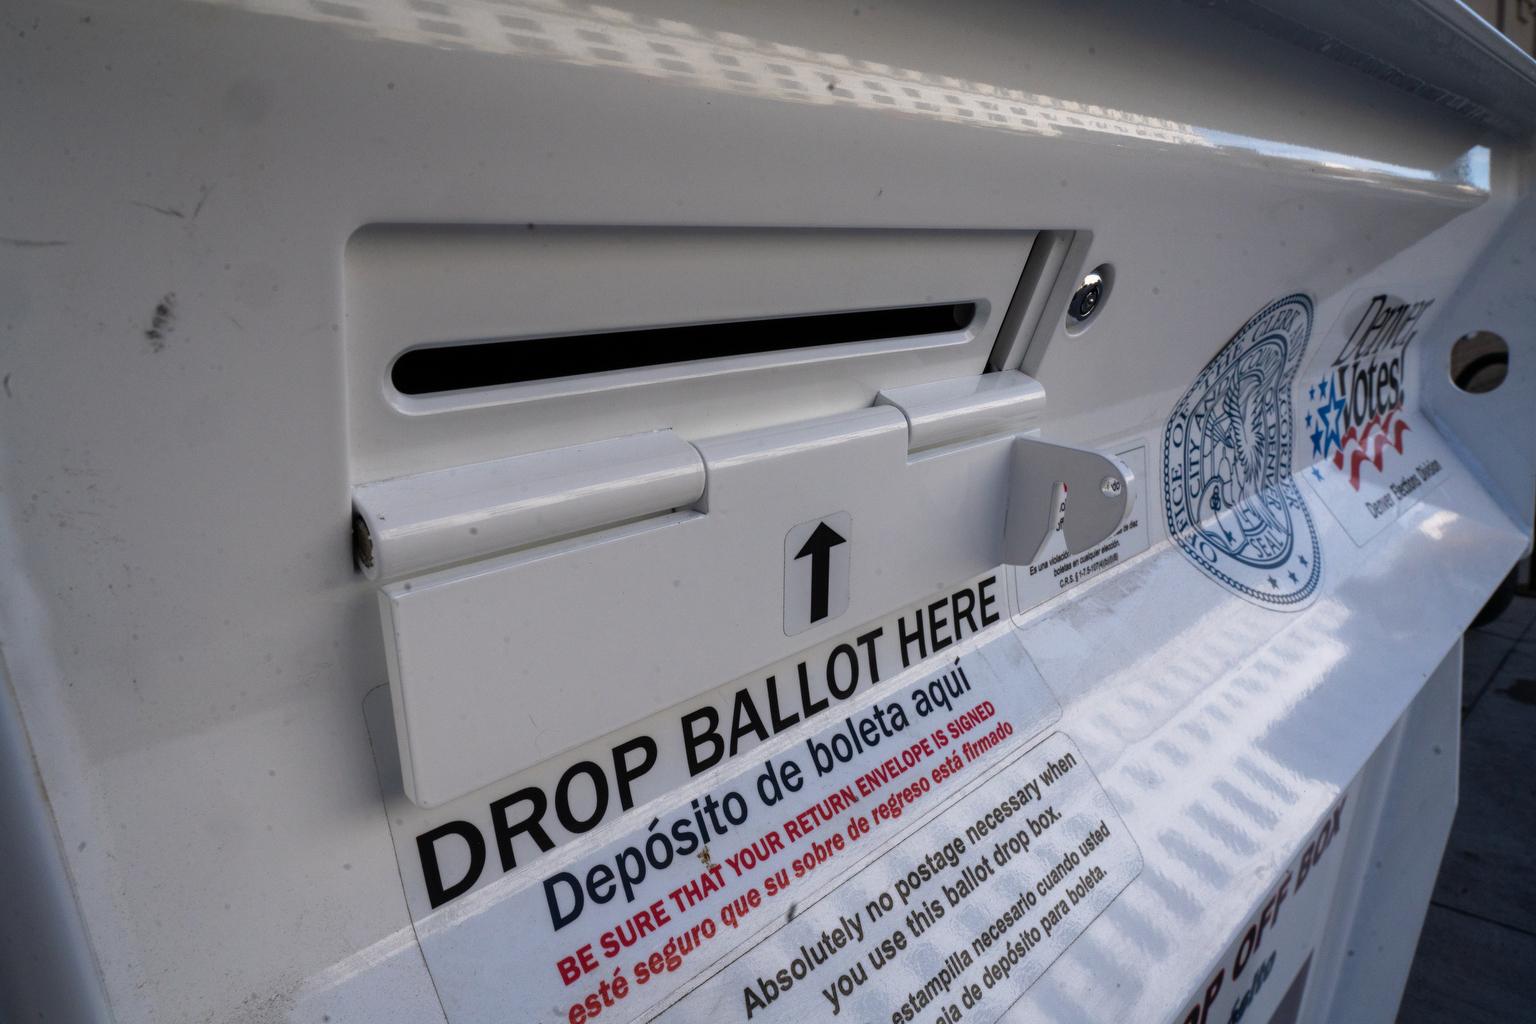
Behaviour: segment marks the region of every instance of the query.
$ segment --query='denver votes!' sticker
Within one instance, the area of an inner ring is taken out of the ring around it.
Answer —
[[[1316,528],[1305,500],[1291,474],[1293,434],[1292,390],[1311,333],[1313,306],[1307,295],[1295,294],[1273,302],[1248,321],[1203,370],[1176,405],[1164,430],[1163,486],[1169,536],[1201,571],[1250,600],[1286,610],[1302,608],[1314,597],[1321,575],[1321,551]]]

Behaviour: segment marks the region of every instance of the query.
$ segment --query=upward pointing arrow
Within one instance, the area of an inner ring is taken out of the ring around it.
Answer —
[[[820,522],[795,556],[796,560],[809,556],[811,560],[811,589],[810,622],[814,623],[828,616],[830,550],[835,546],[846,543],[846,539],[831,528],[824,522]]]

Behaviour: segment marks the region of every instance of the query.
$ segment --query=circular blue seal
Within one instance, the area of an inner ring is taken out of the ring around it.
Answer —
[[[1163,434],[1163,501],[1170,537],[1197,567],[1234,591],[1257,602],[1289,609],[1300,608],[1314,596],[1321,577],[1321,549],[1314,521],[1292,474],[1292,390],[1311,332],[1313,309],[1310,298],[1299,293],[1273,302],[1248,321],[1201,372],[1174,408]]]

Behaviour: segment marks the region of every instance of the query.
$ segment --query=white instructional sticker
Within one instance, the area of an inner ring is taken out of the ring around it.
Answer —
[[[466,898],[513,872],[527,872],[567,854],[568,845],[594,842],[597,834],[647,804],[675,802],[680,791],[756,757],[769,755],[809,722],[840,718],[935,666],[975,656],[1012,683],[1007,698],[1016,725],[1038,734],[1059,716],[1060,707],[1013,635],[1004,631],[1009,611],[1000,568],[812,646],[795,655],[544,760],[515,775],[427,810],[410,802],[401,791],[389,692],[381,687],[366,702],[369,726],[390,811],[407,897],[414,918]],[[619,676],[609,682],[614,688],[635,685]]]
[[[1072,741],[1060,733],[1013,759],[896,846],[778,928],[659,1018],[664,1021],[792,1022],[833,1019],[855,1021],[996,1021],[1047,969],[1141,871],[1141,853]]]
[[[1145,515],[1146,473],[1146,446],[1138,445],[1115,453],[1116,457],[1128,466],[1134,475],[1126,520],[1108,539],[1088,550],[1075,555],[1068,554],[1063,530],[1070,500],[1064,485],[1057,483],[1053,503],[1056,514],[1052,529],[1040,551],[1030,565],[1018,567],[1015,573],[1017,605],[1021,611],[1039,604],[1106,571],[1147,550],[1150,541]]]
[[[984,799],[968,791],[1060,716],[1059,706],[1008,625],[955,641],[952,593],[885,627],[878,623],[834,643],[829,681],[850,687],[845,695],[806,681],[805,660],[768,676],[766,704],[758,683],[723,688],[689,711],[669,710],[642,724],[653,741],[641,750],[633,736],[616,745],[611,768],[607,739],[449,805],[427,810],[405,800],[392,759],[388,694],[379,690],[367,702],[391,829],[418,940],[451,1024],[481,1020],[622,1022],[650,1018],[675,1002],[723,962],[733,962],[801,916],[843,904],[822,898],[874,863],[905,874],[940,846],[929,823],[949,806],[968,808],[936,829],[961,835],[987,811],[977,801],[1019,812],[986,836],[955,868],[923,869],[951,887],[1000,841],[1035,872],[1039,858],[1076,856],[1083,864],[1039,895],[1023,934],[1060,901],[1085,908],[1067,924],[1053,921],[1039,939],[1048,948],[1092,916],[1086,910],[1123,885],[1123,867],[1100,880],[1090,869],[1105,864],[1096,844],[1120,848],[1124,829],[1076,753],[1060,740],[1053,761],[1070,754],[1059,770],[1025,761],[1034,778],[989,782]],[[930,619],[948,635],[943,653],[904,671],[875,671],[878,660],[901,667],[908,651],[929,653]],[[995,888],[955,912],[954,921],[970,921],[985,908],[1001,914],[1019,896]],[[987,603],[995,574],[972,584],[970,614],[988,622],[1006,621],[1006,612]],[[594,800],[612,795],[626,772],[625,791],[638,799],[623,815],[604,819]],[[949,955],[914,932],[903,934],[914,965]],[[667,724],[680,729],[688,756],[668,754]],[[849,650],[867,654],[862,678],[849,675]],[[902,918],[918,907],[911,892],[891,912]],[[1033,954],[1009,973],[1016,979],[1045,957]],[[1109,831],[1079,850],[1101,824]],[[886,940],[895,917],[877,929]],[[775,691],[775,675],[793,682]],[[689,776],[702,757],[711,766]]]
[[[1455,462],[1437,432],[1417,411],[1417,392],[1409,378],[1415,363],[1408,353],[1435,299],[1366,291],[1353,296],[1302,378],[1301,446],[1314,462],[1302,475],[1358,545],[1364,544],[1445,479]]]

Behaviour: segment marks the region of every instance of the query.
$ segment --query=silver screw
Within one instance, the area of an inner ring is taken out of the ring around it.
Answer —
[[[1107,498],[1114,498],[1120,495],[1123,489],[1123,482],[1120,477],[1111,475],[1105,477],[1101,483],[1101,493]]]
[[[1086,274],[1069,304],[1068,313],[1073,320],[1080,323],[1090,318],[1097,309],[1103,297],[1104,286],[1103,277],[1097,272]]]

